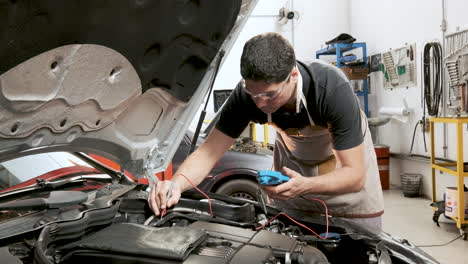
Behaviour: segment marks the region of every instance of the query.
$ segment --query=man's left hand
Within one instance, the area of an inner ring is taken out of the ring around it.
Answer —
[[[288,200],[292,198],[296,197],[306,192],[306,186],[307,178],[303,176],[297,172],[286,167],[283,167],[282,172],[286,176],[290,177],[290,180],[282,184],[274,186],[262,186],[269,196],[274,199],[284,200]]]

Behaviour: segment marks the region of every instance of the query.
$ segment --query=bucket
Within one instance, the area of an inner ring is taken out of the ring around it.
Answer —
[[[422,176],[421,174],[403,173],[399,176],[401,176],[401,182],[403,193],[405,197],[419,197],[420,195],[420,191]]]
[[[390,185],[389,180],[389,147],[385,145],[374,145],[374,148],[376,153],[379,172],[381,185],[383,190],[388,190]]]

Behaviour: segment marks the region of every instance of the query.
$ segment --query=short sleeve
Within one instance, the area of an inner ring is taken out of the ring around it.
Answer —
[[[358,100],[349,82],[345,82],[338,86],[327,96],[325,112],[328,128],[331,134],[333,147],[336,150],[346,150],[360,145],[363,141],[363,135],[361,125],[361,112]]]

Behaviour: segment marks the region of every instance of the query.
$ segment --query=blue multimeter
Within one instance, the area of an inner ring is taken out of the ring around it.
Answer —
[[[277,185],[286,182],[290,179],[288,176],[286,176],[279,172],[275,171],[265,170],[261,170],[263,171],[258,171],[258,175],[257,178],[260,185]]]

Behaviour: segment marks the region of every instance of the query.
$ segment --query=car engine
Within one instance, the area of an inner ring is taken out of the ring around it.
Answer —
[[[381,253],[373,246],[372,239],[362,234],[346,234],[345,229],[334,226],[329,226],[329,238],[321,239],[313,235],[286,217],[279,217],[265,225],[276,213],[275,208],[263,206],[255,202],[211,194],[211,205],[200,193],[186,192],[176,206],[168,209],[164,217],[154,216],[148,207],[146,187],[141,185],[133,186],[114,184],[87,194],[88,198],[86,202],[60,208],[24,213],[0,223],[0,263],[189,263],[377,263]],[[303,223],[320,233],[326,232],[322,219],[316,222]]]

